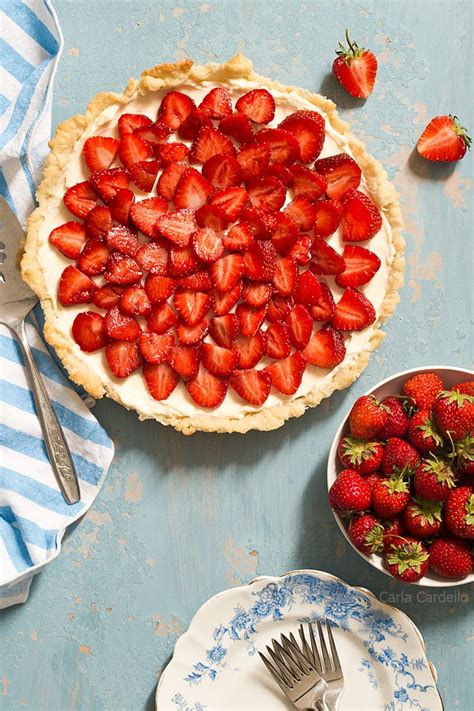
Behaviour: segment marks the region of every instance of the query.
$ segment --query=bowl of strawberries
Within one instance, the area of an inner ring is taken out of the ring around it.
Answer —
[[[379,383],[355,401],[334,437],[328,459],[329,502],[340,529],[353,548],[380,571],[401,581],[435,587],[458,585],[474,582],[474,372],[466,369],[436,366],[413,369],[398,373]]]

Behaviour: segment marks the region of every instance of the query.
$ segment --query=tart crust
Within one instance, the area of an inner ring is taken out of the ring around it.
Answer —
[[[348,124],[339,118],[335,104],[329,99],[301,88],[283,85],[269,78],[255,74],[250,60],[239,54],[222,64],[197,65],[190,60],[161,64],[144,71],[139,80],[130,79],[124,93],[98,93],[89,104],[84,115],[77,115],[60,124],[50,144],[51,151],[45,163],[44,176],[37,192],[38,206],[28,219],[28,232],[21,266],[23,278],[38,295],[45,317],[44,334],[48,343],[53,346],[73,381],[82,386],[95,398],[107,396],[124,405],[112,382],[105,381],[96,373],[91,372],[75,354],[72,338],[58,327],[57,305],[50,297],[42,265],[38,258],[40,242],[40,229],[69,157],[76,143],[101,112],[113,104],[125,105],[135,96],[181,85],[190,80],[196,83],[211,81],[225,85],[232,79],[243,79],[256,82],[265,87],[283,92],[295,92],[324,112],[331,126],[348,140],[349,146],[363,173],[370,195],[389,222],[392,234],[393,258],[389,270],[386,293],[368,347],[360,353],[352,364],[336,372],[333,377],[323,388],[319,386],[304,395],[294,397],[280,404],[249,413],[238,419],[203,412],[192,417],[162,414],[156,418],[164,425],[170,425],[187,435],[197,431],[245,433],[253,429],[267,431],[281,427],[288,418],[301,416],[308,407],[314,407],[335,391],[349,387],[367,366],[372,351],[378,347],[385,334],[379,328],[393,312],[399,300],[398,292],[403,284],[405,242],[402,236],[403,221],[397,194],[381,164],[367,153],[364,144],[350,133]],[[140,419],[148,418],[137,409]]]

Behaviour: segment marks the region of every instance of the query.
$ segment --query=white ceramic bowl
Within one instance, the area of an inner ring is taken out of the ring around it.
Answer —
[[[471,370],[446,366],[426,366],[412,369],[397,373],[380,382],[366,392],[366,395],[373,394],[379,399],[400,392],[403,383],[412,375],[425,372],[434,372],[438,374],[448,389],[461,381],[473,379],[474,374]],[[349,410],[344,418],[333,439],[328,459],[327,472],[328,491],[343,467],[339,461],[337,454],[338,445],[342,437],[349,433]],[[418,582],[414,584],[432,587],[443,587],[463,585],[474,582],[474,573],[461,580],[450,580],[436,575],[431,570]],[[338,513],[333,510],[333,514],[340,529],[347,541],[358,554],[367,562],[387,576],[392,577],[390,573],[384,568],[382,555],[373,554],[367,557],[354,546],[347,533],[345,525]]]

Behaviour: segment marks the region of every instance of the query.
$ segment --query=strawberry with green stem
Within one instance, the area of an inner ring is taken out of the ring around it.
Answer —
[[[338,448],[338,455],[340,460],[344,467],[353,469],[362,475],[371,473],[379,468],[383,457],[383,445],[378,442],[347,436],[340,441]]]
[[[408,504],[403,513],[403,522],[409,534],[417,538],[431,538],[435,536],[440,532],[442,524],[442,502],[434,501],[424,501],[420,499],[412,499]]]
[[[459,160],[463,158],[466,152],[471,146],[471,139],[465,127],[461,125],[457,117],[450,114],[433,118],[426,127],[417,143],[417,149],[419,154],[423,157],[429,160],[439,162],[450,162]]]
[[[377,60],[372,51],[364,48],[359,48],[356,42],[350,40],[348,29],[345,34],[348,47],[346,48],[340,41],[339,46],[339,50],[336,50],[337,58],[334,60],[332,69],[338,81],[349,94],[356,98],[367,98],[372,92],[374,86],[377,70]]]
[[[422,578],[427,572],[429,561],[429,552],[422,542],[407,536],[392,539],[385,555],[385,559],[388,571],[396,578],[404,582],[416,582]]]
[[[456,481],[453,470],[448,462],[433,455],[422,460],[416,469],[414,476],[414,488],[417,496],[425,500],[436,501],[443,501],[448,497],[450,490],[454,488]]]

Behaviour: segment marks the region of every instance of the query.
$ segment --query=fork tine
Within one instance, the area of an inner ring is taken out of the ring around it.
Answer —
[[[292,675],[296,681],[300,681],[303,673],[294,659],[279,643],[277,640],[273,639],[272,641],[275,652],[283,661],[290,670]]]
[[[313,669],[308,660],[301,652],[297,643],[293,635],[290,632],[290,640],[285,635],[281,635],[282,644],[284,648],[293,658],[300,668],[303,674],[308,675]]]
[[[268,670],[276,682],[280,687],[285,694],[289,687],[288,687],[283,679],[283,677],[279,675],[278,671],[274,668],[270,661],[264,656],[264,654],[259,651],[259,655]]]
[[[342,669],[337,650],[334,640],[332,631],[331,626],[326,619],[326,626],[328,634],[332,655],[332,662],[334,671],[338,672],[342,672]]]
[[[312,652],[308,644],[306,637],[304,633],[303,625],[300,625],[298,630],[301,642],[302,652],[308,661],[314,666],[314,660]]]
[[[313,653],[313,657],[314,665],[317,671],[321,674],[323,670],[323,666],[318,650],[313,628],[312,624],[308,623],[312,653]]]
[[[275,651],[268,646],[266,648],[271,658],[276,665],[280,672],[284,680],[288,687],[292,688],[295,678],[293,674],[279,654],[275,653]]]
[[[332,667],[331,668],[331,663],[328,652],[325,640],[323,634],[322,628],[319,618],[317,622],[318,631],[320,643],[324,664],[324,671],[330,671]]]

